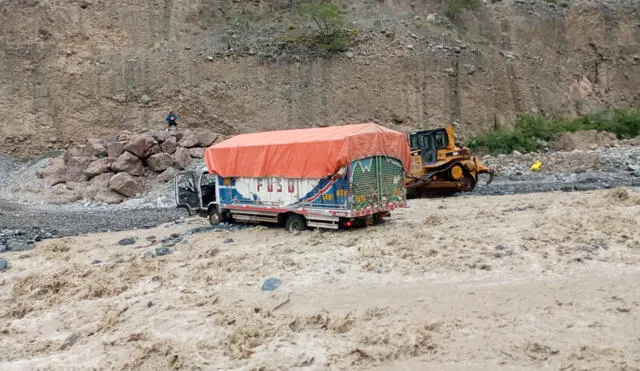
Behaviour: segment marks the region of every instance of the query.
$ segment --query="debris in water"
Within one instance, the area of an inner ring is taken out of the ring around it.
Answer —
[[[272,291],[279,287],[281,285],[282,281],[276,278],[271,277],[265,280],[262,286],[261,290],[264,291]]]
[[[156,256],[160,256],[167,255],[172,253],[172,251],[167,247],[161,246],[163,247],[156,247],[155,250],[155,254]]]
[[[131,245],[135,244],[136,242],[134,238],[123,238],[117,243],[122,246]]]

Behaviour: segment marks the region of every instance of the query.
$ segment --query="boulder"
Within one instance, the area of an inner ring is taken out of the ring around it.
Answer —
[[[123,196],[113,191],[109,190],[99,190],[93,199],[96,201],[109,204],[117,204],[122,202],[124,198],[123,197]]]
[[[214,132],[208,129],[198,129],[197,133],[199,140],[199,146],[202,147],[207,147],[211,145],[217,141],[218,135]]]
[[[142,192],[143,188],[142,183],[137,179],[130,175],[126,173],[118,173],[111,178],[108,185],[109,189],[118,193],[126,197],[133,197],[138,193]]]
[[[85,147],[87,146],[73,146],[66,151],[63,156],[65,162],[68,162],[71,158],[76,157],[89,157],[93,156],[92,152]]]
[[[86,200],[94,200],[97,195],[100,191],[104,191],[105,190],[100,188],[102,187],[93,186],[89,186],[82,190],[81,194],[83,199]]]
[[[15,240],[9,240],[8,245],[7,243],[8,250],[13,251],[24,251],[33,249],[34,246],[25,241]]]
[[[117,136],[116,140],[119,142],[128,142],[132,136],[133,133],[131,131],[125,130],[124,130]]]
[[[147,159],[147,166],[153,171],[158,172],[162,172],[173,165],[174,161],[173,157],[169,154],[165,153],[159,153],[151,156]]]
[[[106,189],[108,186],[109,181],[112,176],[115,175],[114,173],[106,172],[102,174],[100,174],[92,178],[90,182],[91,186],[98,187],[96,188]]]
[[[87,144],[86,149],[94,156],[103,156],[107,155],[107,150],[104,144],[98,139],[91,138],[93,139],[87,139]]]
[[[66,166],[63,157],[59,157],[53,159],[49,161],[49,165],[41,174],[42,178],[44,179],[45,183],[51,186],[62,183],[66,182]]]
[[[107,152],[107,156],[110,158],[116,158],[120,156],[124,151],[124,144],[121,142],[111,142],[106,145]]]
[[[198,146],[199,142],[197,135],[194,131],[187,129],[184,133],[183,137],[179,140],[178,145],[182,147],[189,148]]]
[[[82,192],[78,190],[67,189],[66,187],[58,188],[57,187],[62,185],[58,185],[52,189],[53,193],[52,191],[49,198],[48,196],[48,202],[52,204],[66,204],[75,202],[82,199]],[[81,183],[73,183],[74,187]]]
[[[156,153],[161,152],[157,141],[148,133],[144,133],[135,136],[125,145],[124,149],[142,159],[150,156]]]
[[[71,157],[66,164],[67,171],[66,172],[66,181],[74,181],[81,182],[87,180],[84,172],[89,166],[93,161],[94,157]]]
[[[201,128],[200,129],[190,130],[185,130],[183,137],[179,140],[178,145],[182,147],[188,148],[199,147],[206,147],[214,143],[217,137],[217,134],[210,130]]]
[[[177,142],[175,138],[174,137],[170,137],[170,138],[163,142],[160,147],[161,147],[161,151],[165,153],[171,154],[175,153],[175,152],[177,148]]]
[[[215,142],[213,143],[217,143],[228,139],[232,137],[233,136],[219,135],[218,136]]]
[[[189,151],[191,157],[200,159],[204,157],[204,148],[194,147],[196,148],[190,148]]]
[[[166,131],[154,131],[150,133],[153,138],[159,143],[163,143],[164,142],[170,138],[172,138],[172,136],[170,132]]]
[[[132,175],[138,176],[142,176],[144,173],[144,167],[142,161],[137,157],[133,154],[129,152],[124,152],[110,167],[117,172],[125,172]]]
[[[89,180],[98,175],[109,172],[110,167],[114,160],[109,158],[102,158],[91,162],[89,166],[84,170],[84,176],[85,174]]]
[[[76,191],[84,189],[88,184],[88,182],[66,182],[65,184],[65,188],[68,190]]]
[[[173,167],[168,167],[165,171],[160,174],[159,174],[157,178],[158,182],[162,182],[165,183],[174,179],[175,176],[178,172],[178,170]]]
[[[185,148],[179,147],[178,147],[174,155],[174,165],[176,168],[181,170],[185,168],[190,164],[191,160],[191,156],[189,150]]]

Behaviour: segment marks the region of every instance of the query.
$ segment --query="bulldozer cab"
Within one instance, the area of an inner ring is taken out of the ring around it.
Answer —
[[[438,161],[438,150],[448,149],[450,145],[450,136],[446,129],[442,128],[438,128],[440,129],[426,130],[410,133],[408,136],[409,143],[412,150],[420,150],[422,155],[423,166],[434,163]]]

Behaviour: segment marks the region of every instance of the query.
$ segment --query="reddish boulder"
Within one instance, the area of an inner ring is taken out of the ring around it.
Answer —
[[[199,147],[207,147],[213,143],[214,143],[218,135],[212,131],[207,129],[200,128],[193,130],[185,130],[183,137],[179,140],[178,145],[182,147],[188,148]]]
[[[145,133],[134,136],[125,146],[124,149],[140,158],[146,158],[156,153],[160,152],[159,146],[155,139],[148,133]]]
[[[128,142],[132,136],[133,135],[131,131],[125,130],[124,130],[117,136],[116,140],[119,142]]]
[[[101,189],[98,187],[92,185],[85,188],[81,191],[82,197],[85,200],[94,200],[96,196]]]
[[[122,202],[124,198],[123,197],[123,196],[113,191],[106,189],[102,190],[99,190],[93,197],[94,200],[100,202],[110,204],[117,204]]]
[[[64,183],[66,180],[66,166],[63,157],[59,157],[53,159],[49,161],[49,165],[45,170],[41,172],[41,176],[44,180],[49,186],[53,186],[57,184]]]
[[[162,182],[165,183],[169,181],[174,179],[175,176],[178,172],[178,170],[172,167],[168,167],[165,171],[158,175],[157,180],[158,182]]]
[[[106,145],[107,152],[107,156],[110,158],[118,158],[124,151],[124,144],[121,142],[111,142]]]
[[[87,180],[84,172],[89,166],[93,160],[93,157],[71,157],[66,163],[66,169],[67,167],[66,176],[66,181],[72,181],[81,182]]]
[[[187,167],[190,163],[192,159],[188,149],[180,147],[178,147],[174,155],[174,166],[177,168],[181,170]]]
[[[65,185],[66,189],[69,190],[80,191],[84,189],[88,184],[88,182],[66,182]]]
[[[174,162],[173,156],[169,154],[165,153],[159,153],[149,157],[147,160],[147,166],[153,171],[157,172],[161,172],[172,166]]]
[[[138,176],[142,176],[144,173],[144,168],[141,160],[133,154],[129,152],[124,152],[110,167],[117,172],[125,172],[132,175]]]
[[[199,141],[199,146],[202,147],[207,147],[213,144],[216,140],[218,136],[216,133],[208,129],[199,129],[196,131]]]
[[[92,178],[90,181],[91,186],[94,186],[101,189],[105,189],[108,187],[109,179],[116,174],[108,172],[106,173],[100,174]]]
[[[191,157],[200,159],[204,157],[204,148],[201,148],[198,147],[194,148],[190,148],[189,151]]]
[[[179,140],[178,145],[182,147],[189,148],[197,146],[199,142],[198,138],[195,132],[191,130],[187,129],[184,133],[182,138]]]
[[[76,157],[89,157],[93,156],[92,152],[85,146],[73,146],[66,151],[63,156],[65,162],[68,162],[71,158]]]
[[[137,179],[130,175],[126,173],[118,173],[111,178],[108,185],[109,189],[118,193],[126,197],[133,197],[138,193],[142,192],[143,188],[142,183]]]
[[[153,131],[152,133],[151,131],[151,135],[158,143],[162,143],[168,140],[172,137],[171,133],[167,131]]]
[[[88,179],[90,179],[98,175],[103,173],[107,173],[110,169],[110,167],[114,160],[107,158],[103,158],[93,161],[84,171],[84,175],[86,175]]]
[[[88,139],[86,149],[94,156],[103,156],[107,155],[107,150],[104,144],[98,139]]]
[[[171,154],[175,153],[175,152],[177,148],[177,143],[176,138],[172,137],[162,143],[160,147],[161,147],[161,151],[165,153]]]

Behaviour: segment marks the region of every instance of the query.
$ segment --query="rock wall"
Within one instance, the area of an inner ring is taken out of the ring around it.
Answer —
[[[270,48],[278,50],[272,29],[286,29],[287,19],[272,21],[263,19],[251,25],[252,34],[242,34],[250,51],[240,53],[237,38],[230,38],[219,13],[237,11],[239,1],[185,0],[138,2],[95,0],[78,1],[0,0],[0,150],[25,159],[93,137],[112,135],[122,130],[161,127],[167,110],[176,110],[180,127],[203,127],[226,135],[242,132],[370,120],[401,130],[439,126],[452,121],[460,123],[459,133],[466,136],[486,129],[511,125],[518,114],[533,113],[551,116],[570,115],[612,107],[640,106],[640,4],[636,1],[575,0],[556,4],[542,0],[507,0],[486,4],[476,11],[460,13],[453,21],[441,16],[441,1],[339,1],[360,32],[359,43],[346,52],[325,59],[300,55],[272,58]],[[240,5],[263,10],[276,2],[254,1]]]

